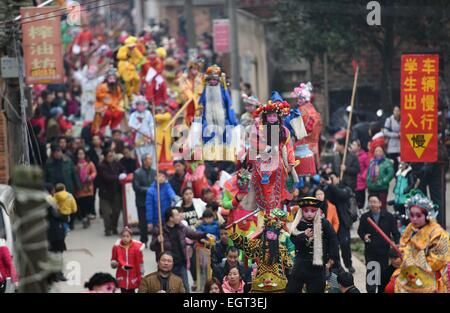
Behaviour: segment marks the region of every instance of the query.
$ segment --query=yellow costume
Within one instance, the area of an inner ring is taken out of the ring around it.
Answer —
[[[395,285],[395,293],[432,293],[436,292],[443,293],[448,292],[448,265],[450,261],[449,246],[449,235],[436,221],[432,220],[419,230],[415,229],[412,223],[408,225],[400,241],[400,250],[403,255],[403,262],[401,266],[393,275],[398,276]]]
[[[160,161],[161,152],[164,151],[166,160],[172,160],[171,150],[172,140],[171,132],[172,128],[170,128],[165,132],[163,131],[171,120],[172,116],[169,112],[159,114],[155,114],[156,128],[156,142],[158,147],[157,152],[158,161]]]
[[[198,101],[203,91],[204,85],[202,74],[199,72],[195,77],[191,77],[188,72],[182,75],[179,80],[179,87],[182,101],[184,106],[184,104],[189,101],[193,101],[192,102],[185,111],[185,121],[186,125],[190,126],[197,111],[199,107]],[[189,66],[189,72],[191,67],[197,65],[194,63]]]
[[[119,49],[117,54],[118,64],[118,73],[120,77],[124,82],[127,96],[129,97],[133,94],[139,93],[140,83],[140,77],[138,72],[138,68],[143,65],[146,61],[145,57],[141,53],[136,45],[137,41],[136,37],[129,36],[125,41],[124,45]]]

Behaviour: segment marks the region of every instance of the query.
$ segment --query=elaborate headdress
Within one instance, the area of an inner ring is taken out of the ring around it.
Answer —
[[[244,168],[242,168],[237,171],[237,184],[239,189],[243,191],[248,191],[249,181],[250,183],[251,177],[251,172]]]
[[[133,36],[129,36],[125,41],[124,44],[129,47],[131,46],[135,46],[137,43],[137,38]]]
[[[289,103],[283,100],[277,91],[273,91],[272,94],[271,100],[269,100],[267,104],[263,104],[258,107],[255,112],[259,115],[262,114],[266,114],[270,112],[276,112],[279,116],[283,117],[289,115],[290,111],[290,107]]]
[[[144,96],[140,95],[136,95],[135,97],[134,95],[133,101],[132,103],[134,107],[138,104],[141,103],[146,104],[144,105],[148,106],[148,102],[146,98]]]
[[[412,207],[418,207],[427,211],[427,219],[436,218],[438,214],[438,205],[434,203],[419,190],[414,190],[407,194],[407,199],[405,203],[406,213],[407,216],[409,216],[409,212]]]
[[[165,48],[161,47],[160,47],[156,49],[156,53],[159,58],[164,59],[167,57],[167,52]]]
[[[300,99],[302,99],[306,101],[310,101],[312,96],[313,87],[310,81],[307,83],[301,83],[298,87],[294,88],[294,90],[291,94],[292,97],[296,97]]]
[[[313,265],[323,266],[323,251],[322,232],[322,228],[321,213],[322,212],[318,211],[315,216],[313,223]],[[290,233],[293,235],[298,235],[301,233],[296,229],[301,220],[303,216],[302,209],[304,207],[312,207],[316,208],[320,210],[323,206],[323,202],[314,197],[304,197],[298,201],[299,209],[291,226]]]
[[[170,68],[170,67],[174,69],[177,67],[178,67],[179,63],[178,60],[172,57],[168,57],[165,61],[165,68]]]
[[[220,80],[222,74],[222,70],[221,69],[219,66],[215,64],[207,68],[205,77],[206,81],[208,81],[212,79],[219,80]]]
[[[196,68],[201,69],[205,61],[201,58],[198,56],[191,56],[187,64],[187,68],[190,69],[193,67],[198,67]]]
[[[118,73],[116,68],[112,67],[108,69],[105,75],[105,81],[108,81],[108,78],[113,77],[117,80],[119,78]]]
[[[257,97],[253,96],[248,96],[248,95],[244,93],[243,95],[242,93],[242,97],[244,104],[249,104],[255,106],[260,106],[261,104]]]

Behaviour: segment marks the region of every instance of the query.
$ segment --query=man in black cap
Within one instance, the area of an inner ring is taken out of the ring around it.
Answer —
[[[339,265],[339,257],[338,238],[331,225],[321,213],[322,202],[313,197],[306,197],[299,200],[298,204],[299,208],[290,230],[291,235],[290,239],[295,246],[296,252],[296,257],[294,266],[286,287],[286,293],[294,293],[301,292],[305,284],[307,293],[324,293],[326,282],[326,270]]]
[[[342,272],[338,274],[337,279],[341,293],[360,293],[359,289],[354,285],[354,279],[352,274],[348,272]]]

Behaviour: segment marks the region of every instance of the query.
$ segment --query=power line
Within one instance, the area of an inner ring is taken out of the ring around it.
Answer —
[[[61,17],[66,15],[66,13],[49,17],[45,17],[41,19],[35,19],[36,17],[45,16],[54,13],[67,10],[67,8],[60,8],[46,13],[42,13],[36,14],[32,16],[20,18],[20,25],[24,24],[29,23],[40,21],[57,17]],[[80,9],[80,12],[90,11],[90,10],[102,7],[116,5],[124,2],[122,1],[117,1],[117,2],[105,4],[83,9]],[[0,22],[0,26],[9,23],[15,23],[16,21],[14,18],[13,20]],[[86,6],[90,4],[97,3],[101,0],[94,0],[81,5]],[[27,21],[23,22],[24,20],[28,20],[30,19],[34,19],[31,21]]]
[[[80,12],[84,12],[92,10],[97,8],[111,6],[123,3],[123,1],[117,1],[117,2],[100,5],[89,8],[84,9],[80,9]],[[31,23],[46,20],[51,19],[57,17],[61,17],[67,15],[65,14],[60,14],[62,15],[57,15],[49,17],[45,17],[40,19],[35,20],[26,22],[22,22],[21,25],[29,23]],[[49,13],[45,14],[46,15]]]
[[[50,11],[47,13],[42,13],[36,14],[32,16],[27,17],[23,17],[20,15],[13,19],[8,21],[4,21],[0,22],[0,25],[8,23],[13,23],[19,20],[23,20],[30,19],[37,17],[42,16],[61,11],[65,11],[68,9],[66,8],[59,8],[52,11]],[[87,2],[85,5],[100,1],[101,0],[92,0],[94,1]],[[41,7],[37,7],[34,8],[47,8],[45,7]]]

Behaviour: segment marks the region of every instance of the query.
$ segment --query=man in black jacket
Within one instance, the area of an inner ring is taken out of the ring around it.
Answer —
[[[323,203],[314,197],[306,197],[299,200],[298,204],[300,208],[291,227],[291,235],[290,239],[295,246],[297,257],[286,287],[286,293],[294,293],[301,292],[305,284],[307,293],[324,293],[326,282],[326,270],[339,263],[339,252],[337,236],[332,227],[325,217],[321,216],[320,209]]]
[[[351,194],[350,188],[340,182],[339,176],[335,173],[331,173],[325,183],[324,189],[328,200],[336,206],[339,220],[339,229],[337,234],[344,264],[350,273],[355,273],[355,270],[352,265],[351,242],[350,230],[353,222],[350,212],[350,203],[349,201]]]
[[[186,238],[193,240],[207,239],[209,235],[203,232],[197,232],[186,226],[184,226],[181,222],[183,218],[177,207],[171,207],[166,210],[164,214],[164,223],[162,227],[162,236],[159,232],[159,227],[157,226],[153,227],[152,234],[152,240],[150,244],[150,249],[155,252],[156,259],[159,260],[162,253],[161,246],[162,245],[164,251],[168,251],[172,253],[174,261],[173,273],[180,277],[183,281],[184,286],[187,293],[190,292],[187,270],[187,258],[188,260]]]
[[[223,262],[221,261],[226,257],[226,253],[228,248],[228,241],[229,239],[228,232],[225,227],[227,225],[223,224],[221,225],[220,226],[220,238],[218,242],[212,247],[211,252],[211,264],[214,269],[214,265],[219,265]],[[213,276],[216,277],[218,276]]]
[[[144,154],[142,161],[142,167],[138,169],[134,172],[133,179],[133,188],[135,192],[136,208],[137,206],[139,224],[140,236],[140,241],[145,244],[148,242],[148,233],[146,215],[146,195],[148,189],[154,181],[156,176],[156,171],[151,168],[153,160],[151,154]]]
[[[356,189],[357,180],[357,176],[360,170],[360,166],[358,156],[348,150],[347,153],[345,163],[346,164],[342,164],[343,156],[345,149],[345,138],[338,138],[336,144],[336,150],[337,154],[335,156],[333,164],[333,169],[336,174],[340,177],[341,170],[345,172],[342,179],[342,183],[354,190]]]
[[[117,235],[118,233],[117,227],[120,214],[123,209],[122,200],[122,190],[120,181],[126,178],[125,170],[119,162],[114,160],[114,154],[112,150],[107,150],[103,151],[104,159],[99,165],[98,171],[99,183],[99,187],[100,207],[104,221],[105,233],[106,236]]]
[[[391,237],[396,244],[399,242],[400,236],[394,216],[386,210],[381,210],[381,202],[377,195],[370,195],[368,201],[369,201],[370,211],[361,216],[358,232],[359,237],[365,242],[365,259],[367,268],[366,281],[366,288],[368,293],[383,293],[382,282],[383,278],[381,273],[385,273],[389,265],[389,255],[390,245],[385,241],[381,235],[377,233],[373,227],[368,222],[369,216],[380,227],[387,236]],[[368,266],[370,262],[377,262],[375,267],[379,265],[380,271],[378,277],[373,277],[374,267]]]
[[[182,191],[185,178],[186,174],[186,164],[184,160],[175,160],[174,163],[175,172],[173,176],[169,179],[169,182],[172,188],[178,196],[182,197]]]

